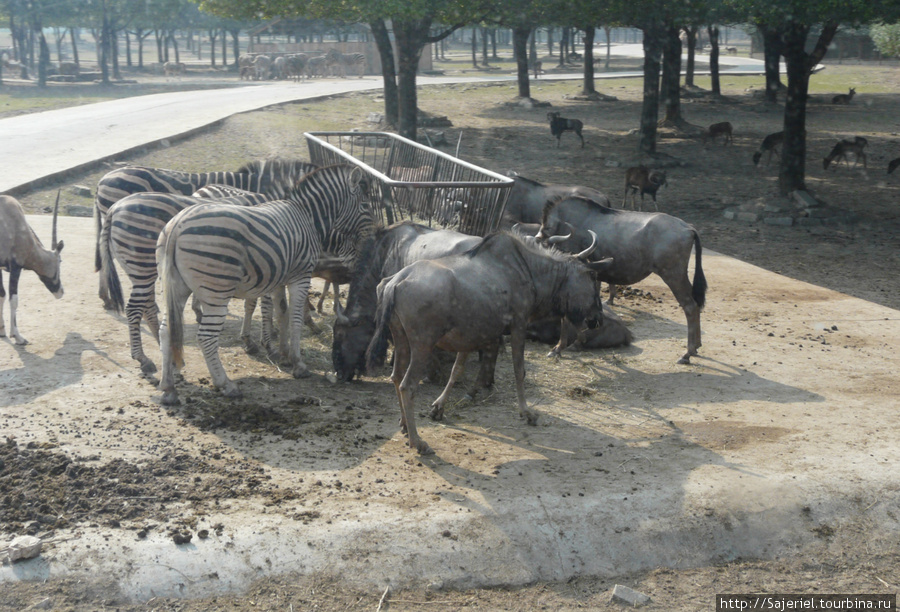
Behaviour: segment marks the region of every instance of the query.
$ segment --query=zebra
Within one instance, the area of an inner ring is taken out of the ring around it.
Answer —
[[[95,271],[101,272],[102,264],[100,253],[100,235],[107,211],[115,202],[128,195],[140,192],[155,192],[180,194],[188,196],[207,184],[219,184],[228,185],[255,192],[269,193],[275,198],[281,198],[298,179],[318,166],[298,160],[274,158],[267,160],[254,160],[245,164],[235,172],[220,172],[190,173],[181,171],[140,166],[127,166],[110,171],[99,180],[94,202],[94,216],[96,233],[95,252]],[[100,273],[99,294],[106,310],[113,310],[105,282],[105,275]]]
[[[358,67],[359,74],[358,75],[361,79],[366,67],[366,58],[364,54],[358,53],[343,54],[337,48],[330,48],[326,54],[326,64],[331,70],[333,75],[335,67],[339,72],[339,76],[346,79],[346,70],[348,66],[353,66]]]
[[[320,56],[315,56],[309,57],[306,63],[306,70],[307,78],[312,78],[315,76],[326,76],[326,72],[328,68],[327,56],[324,55]]]
[[[203,304],[203,318],[198,330],[198,340],[214,384],[227,397],[241,397],[241,390],[227,376],[218,354],[218,338],[224,323],[228,302],[233,297],[252,298],[270,294],[278,287],[289,286],[290,310],[281,330],[282,339],[290,336],[290,356],[293,377],[298,378],[309,374],[300,352],[303,313],[313,270],[325,252],[352,265],[358,254],[358,242],[374,230],[374,216],[368,201],[369,182],[361,169],[351,165],[342,164],[321,168],[308,174],[285,199],[271,202],[262,207],[244,208],[213,203],[196,205],[183,210],[166,225],[157,243],[157,260],[164,288],[166,313],[161,325],[162,373],[160,384],[163,405],[179,402],[174,382],[176,369],[183,365],[183,310],[188,296],[192,291]]]
[[[159,342],[158,308],[155,299],[155,284],[158,275],[155,248],[159,236],[168,221],[183,209],[203,202],[201,198],[167,193],[136,193],[117,201],[107,212],[106,221],[101,231],[100,248],[103,272],[113,310],[118,313],[124,309],[128,323],[131,357],[138,361],[144,374],[149,376],[157,371],[155,364],[144,354],[140,326],[142,318],[146,321],[154,338]],[[226,204],[241,206],[255,206],[272,199],[270,195],[244,191],[216,201]],[[250,324],[256,303],[245,303],[245,316],[241,331],[241,338],[248,353],[253,354],[259,349],[250,338]],[[114,260],[119,262],[131,282],[131,293],[126,306]],[[270,329],[264,316],[263,343],[268,349],[270,345]],[[200,321],[202,312],[196,300],[193,307]]]

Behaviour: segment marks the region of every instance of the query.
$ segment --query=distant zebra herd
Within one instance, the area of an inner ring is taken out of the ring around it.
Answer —
[[[337,76],[346,79],[348,71],[355,72],[359,79],[363,77],[367,69],[367,58],[362,52],[345,53],[333,48],[323,52],[280,54],[245,54],[238,58],[240,80],[292,80],[296,82],[315,77]]]

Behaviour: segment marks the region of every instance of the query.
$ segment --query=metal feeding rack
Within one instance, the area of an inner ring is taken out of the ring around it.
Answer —
[[[382,132],[305,132],[312,163],[324,166],[339,163],[356,164],[372,178],[373,205],[383,223],[390,224],[403,220],[411,220],[425,225],[453,229],[467,234],[483,236],[497,229],[513,183],[511,179],[394,134]]]

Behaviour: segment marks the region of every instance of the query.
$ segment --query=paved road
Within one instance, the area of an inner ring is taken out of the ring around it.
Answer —
[[[383,86],[380,76],[360,79],[321,80],[298,83],[275,82],[220,89],[146,95],[0,119],[0,168],[0,193],[24,192],[35,181],[88,166],[96,162],[163,139],[177,137],[208,126],[235,114],[278,104],[348,92],[379,89]],[[752,74],[761,72],[762,62],[746,58],[722,57],[722,72],[730,74]],[[419,77],[419,84],[474,82],[489,80],[516,80],[512,75],[495,76]],[[617,45],[615,55],[640,56],[642,52],[640,45]],[[641,76],[638,72],[598,73],[597,79]],[[581,79],[581,74],[554,75],[548,79]],[[698,56],[698,62],[705,62],[706,56]]]

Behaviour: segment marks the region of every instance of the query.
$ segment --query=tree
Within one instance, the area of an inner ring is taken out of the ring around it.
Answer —
[[[871,26],[870,31],[870,35],[876,47],[881,55],[887,57],[896,57],[900,56],[900,23],[896,24],[890,24],[878,23]]]
[[[778,188],[782,195],[805,189],[806,129],[806,109],[810,76],[814,67],[823,59],[840,24],[857,25],[879,19],[896,18],[900,6],[892,0],[822,0],[815,2],[800,0],[739,0],[754,17],[753,21],[767,29],[785,59],[788,84],[784,115],[784,140],[779,171]],[[809,38],[813,33],[817,34],[811,50],[807,51]]]

